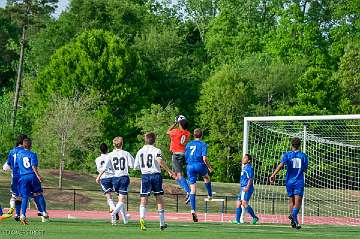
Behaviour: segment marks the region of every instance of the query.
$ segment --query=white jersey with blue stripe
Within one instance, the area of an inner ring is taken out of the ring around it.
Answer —
[[[135,158],[135,161],[134,168],[139,169],[140,169],[142,174],[150,174],[161,173],[161,169],[159,164],[157,160],[157,158],[162,158],[161,150],[152,145],[144,145],[138,152]]]
[[[124,150],[120,149],[115,149],[110,153],[108,154],[108,158],[107,163],[109,164],[105,167],[107,168],[111,168],[113,170],[114,176],[115,177],[128,176],[128,168],[134,168],[134,159],[132,155],[128,152]]]
[[[104,172],[101,177],[101,179],[106,178],[110,178],[114,177],[114,172],[110,166],[109,168],[107,161],[109,161],[109,159],[108,154],[101,154],[98,158],[97,157],[95,161],[97,169],[97,170],[99,173],[103,171],[105,171]]]

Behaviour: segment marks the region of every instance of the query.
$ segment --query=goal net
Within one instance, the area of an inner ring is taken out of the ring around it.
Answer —
[[[243,153],[250,153],[255,159],[253,163],[255,174],[255,192],[251,203],[254,209],[262,218],[262,222],[283,223],[289,223],[287,217],[289,213],[288,199],[285,187],[285,169],[277,175],[275,184],[269,184],[268,178],[279,163],[284,152],[291,150],[291,138],[296,136],[302,139],[301,149],[309,156],[309,167],[305,177],[305,191],[302,209],[299,214],[301,222],[307,224],[313,223],[320,224],[345,224],[360,225],[360,115],[340,115],[336,116],[290,116],[268,117],[244,117],[244,136]]]

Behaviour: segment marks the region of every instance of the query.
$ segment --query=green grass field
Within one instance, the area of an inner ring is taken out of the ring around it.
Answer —
[[[107,238],[105,239],[126,238],[167,238],[171,239],[178,238],[184,239],[191,238],[226,239],[239,238],[253,239],[257,238],[276,239],[288,239],[297,238],[301,239],[305,238],[309,239],[313,238],[330,239],[338,238],[345,239],[360,239],[360,227],[313,226],[306,226],[300,230],[295,230],[286,225],[261,224],[257,225],[239,225],[215,223],[200,223],[196,224],[190,223],[169,223],[169,228],[160,232],[158,222],[147,222],[148,231],[140,231],[137,222],[132,221],[127,225],[123,225],[111,226],[108,222],[92,220],[53,220],[48,223],[42,223],[38,220],[32,220],[30,225],[25,226],[14,222],[13,220],[0,222],[0,238],[36,238],[57,239],[61,238],[92,239]]]

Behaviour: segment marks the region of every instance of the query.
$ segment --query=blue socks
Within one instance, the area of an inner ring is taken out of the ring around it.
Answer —
[[[181,178],[176,180],[176,182],[177,182],[179,186],[183,188],[185,192],[189,194],[191,191],[187,181],[186,180],[183,176]]]
[[[250,214],[252,218],[256,218],[257,217],[254,212],[254,211],[250,205],[248,205],[246,209],[249,214]]]
[[[204,184],[209,196],[212,197],[212,193],[211,182],[206,183]]]
[[[190,198],[191,210],[196,211],[196,198],[195,194],[191,193],[190,194]]]
[[[240,218],[242,211],[241,207],[237,208],[236,209],[236,222],[239,223],[240,223]]]
[[[4,215],[3,214],[2,208],[0,204],[0,216]]]
[[[15,212],[17,216],[20,216],[21,205],[21,201],[20,200],[16,200],[15,203]]]
[[[26,218],[26,213],[28,201],[28,197],[22,197],[21,207],[22,215],[24,215]]]
[[[38,211],[42,212],[46,212],[46,204],[44,196],[41,194],[42,195],[35,196],[34,199],[37,205],[38,209]]]
[[[292,215],[296,224],[300,224],[298,222],[298,216],[299,208],[295,208],[295,206],[292,210]]]

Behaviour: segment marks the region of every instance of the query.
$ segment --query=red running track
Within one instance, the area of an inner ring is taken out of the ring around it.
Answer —
[[[106,219],[110,220],[110,216],[108,212],[100,211],[83,211],[61,210],[48,210],[50,218],[80,219]],[[360,218],[331,217],[305,216],[304,220],[306,224],[320,224],[343,225],[349,225],[360,226]],[[289,224],[289,220],[287,215],[261,215],[257,215],[260,219],[259,223],[270,223],[285,224]],[[166,221],[179,222],[192,222],[192,218],[190,213],[179,213],[167,212],[165,215]],[[221,222],[221,214],[217,213],[208,213],[206,222]],[[146,220],[159,220],[159,215],[155,212],[147,212],[146,216]],[[139,212],[129,212],[130,216],[130,220],[139,220]],[[234,220],[235,216],[234,214],[224,214],[224,222],[228,222],[230,220]],[[37,217],[37,211],[31,210],[27,212],[29,217]],[[200,222],[205,222],[205,213],[198,213],[198,217]],[[250,218],[247,218],[247,221],[250,221]]]

